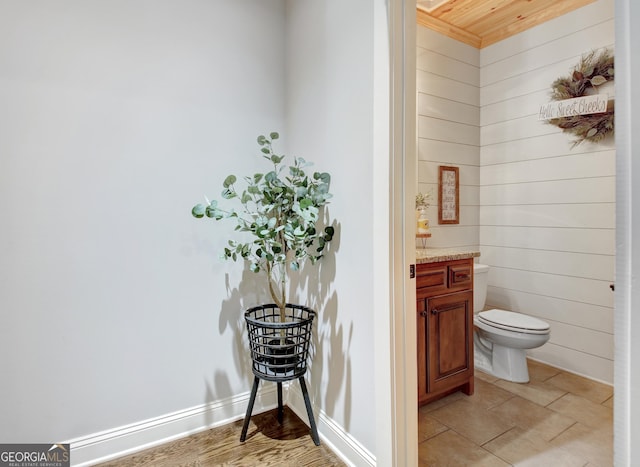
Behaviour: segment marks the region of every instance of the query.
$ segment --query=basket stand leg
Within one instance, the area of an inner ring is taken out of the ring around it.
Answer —
[[[303,395],[308,416],[310,424],[311,436],[316,446],[320,446],[320,442],[310,401],[304,377],[301,376],[299,379]]]
[[[282,382],[278,382],[277,385],[278,405],[278,409],[277,418],[279,423],[282,424],[283,422],[283,413],[282,392]]]
[[[255,376],[249,403],[246,414],[240,439],[241,443],[245,441],[249,423],[250,421],[253,408],[258,388],[259,384],[259,377]]]

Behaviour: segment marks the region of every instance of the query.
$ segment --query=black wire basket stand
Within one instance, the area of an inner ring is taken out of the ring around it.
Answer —
[[[311,436],[316,445],[320,444],[316,426],[304,378],[307,368],[307,361],[311,339],[312,324],[316,315],[315,311],[305,306],[286,303],[284,321],[281,321],[280,309],[274,304],[266,304],[249,308],[245,313],[245,321],[247,326],[254,378],[254,382],[240,440],[245,441],[248,427],[260,379],[277,383],[278,397],[278,421],[282,423],[283,416],[282,393],[282,382],[298,379],[300,383],[310,424]]]

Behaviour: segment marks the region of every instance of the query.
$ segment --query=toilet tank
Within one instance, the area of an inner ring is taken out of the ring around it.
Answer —
[[[474,263],[474,287],[473,291],[474,309],[476,313],[483,310],[485,305],[487,290],[489,265]]]

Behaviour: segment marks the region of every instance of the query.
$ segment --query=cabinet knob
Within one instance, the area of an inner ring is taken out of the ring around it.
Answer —
[[[422,311],[421,314],[420,312],[421,316],[426,317],[428,314],[426,310]]]

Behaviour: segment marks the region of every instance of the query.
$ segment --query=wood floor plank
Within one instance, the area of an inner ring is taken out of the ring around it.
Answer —
[[[269,466],[342,467],[346,465],[331,451],[323,444],[316,446],[311,438],[309,427],[293,412],[285,406],[282,426],[278,423],[276,409],[252,417],[245,443],[239,441],[243,420],[209,430],[125,457],[101,464],[98,467],[160,467],[259,466]]]

